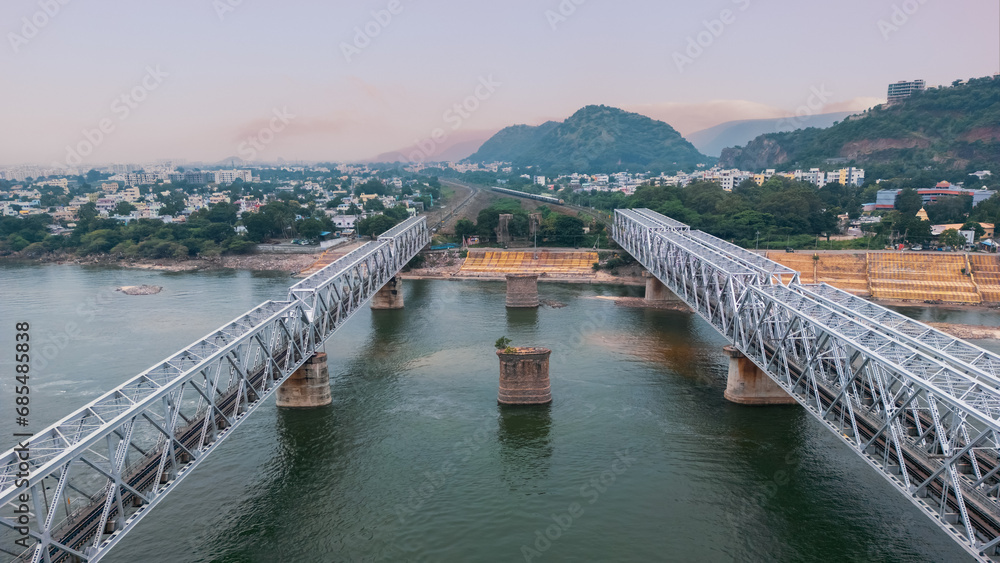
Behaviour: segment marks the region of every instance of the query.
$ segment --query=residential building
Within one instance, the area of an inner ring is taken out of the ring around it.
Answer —
[[[902,81],[889,85],[887,97],[889,105],[896,103],[909,97],[916,92],[922,91],[926,89],[926,84],[924,80],[917,80],[913,81]]]

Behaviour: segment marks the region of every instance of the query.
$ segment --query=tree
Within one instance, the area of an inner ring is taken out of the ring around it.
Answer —
[[[116,206],[114,212],[115,215],[123,216],[127,216],[136,210],[136,207],[130,203],[126,201],[120,201]]]
[[[360,236],[370,236],[373,238],[389,230],[398,223],[391,218],[385,215],[377,215],[359,221],[356,226],[357,231]]]
[[[945,246],[950,246],[956,248],[963,248],[967,242],[964,236],[959,233],[957,229],[947,229],[940,235],[939,240],[940,243]]]
[[[463,239],[464,239],[475,234],[476,228],[472,221],[465,219],[459,219],[455,226],[455,235]]]
[[[386,208],[382,201],[378,198],[373,198],[364,203],[364,209],[370,211],[384,211]]]
[[[577,244],[584,233],[583,232],[584,222],[578,218],[565,215],[558,215],[555,220],[553,231],[558,241],[564,244]]]
[[[324,224],[318,220],[310,218],[301,221],[297,227],[297,230],[300,236],[310,239],[315,239],[319,237],[321,232],[324,230]]]
[[[980,223],[973,221],[969,221],[962,225],[960,231],[975,231],[975,235],[974,240],[978,240],[986,234],[985,230]]]
[[[910,187],[902,190],[897,196],[895,202],[895,208],[905,215],[912,216],[916,214],[923,206],[922,198],[918,192]]]
[[[262,242],[269,237],[272,229],[272,223],[267,217],[260,213],[245,213],[243,219],[243,224],[247,231],[247,238],[251,241],[258,243]]]

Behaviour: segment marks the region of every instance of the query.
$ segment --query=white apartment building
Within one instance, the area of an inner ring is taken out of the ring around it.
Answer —
[[[252,182],[252,172],[249,170],[221,170],[215,172],[215,182],[221,184],[230,184],[234,182],[238,179],[244,182]]]

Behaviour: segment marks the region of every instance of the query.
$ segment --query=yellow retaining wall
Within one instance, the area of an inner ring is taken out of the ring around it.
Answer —
[[[982,303],[978,288],[971,277],[961,271],[968,269],[968,264],[964,255],[943,254],[871,253],[869,257],[869,280],[872,296],[877,299],[928,300],[937,300],[958,303]]]
[[[886,252],[827,254],[807,252],[788,253],[779,251],[767,253],[767,258],[800,272],[801,283],[825,283],[846,291],[879,299],[924,301],[935,300],[956,303],[1000,302],[1000,261],[996,255],[966,255],[938,253],[930,254]]]
[[[979,289],[983,302],[1000,302],[1000,258],[994,254],[989,255],[969,255],[968,258],[973,274],[973,278]]]
[[[599,259],[598,254],[594,252],[550,252],[542,251],[536,252],[470,251],[466,260],[461,269],[461,273],[472,274],[543,273],[554,275],[571,275],[575,276],[594,275],[593,266]]]

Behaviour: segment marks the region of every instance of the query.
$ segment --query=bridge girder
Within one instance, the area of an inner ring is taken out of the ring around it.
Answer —
[[[862,299],[825,285],[804,285],[784,267],[704,233],[684,228],[677,222],[647,210],[617,210],[613,236],[619,244],[854,451],[970,554],[983,561],[993,561],[1000,539],[1000,358],[996,355]]]
[[[248,418],[290,375],[316,353],[329,338],[359,310],[431,240],[425,218],[418,217],[405,222],[292,287],[286,301],[269,301],[255,308],[30,438],[27,482],[21,482],[17,451],[12,449],[0,456],[0,552],[12,557],[11,561],[98,561]],[[27,492],[29,524],[18,523],[22,496]],[[16,543],[24,525],[33,544],[29,550]]]

